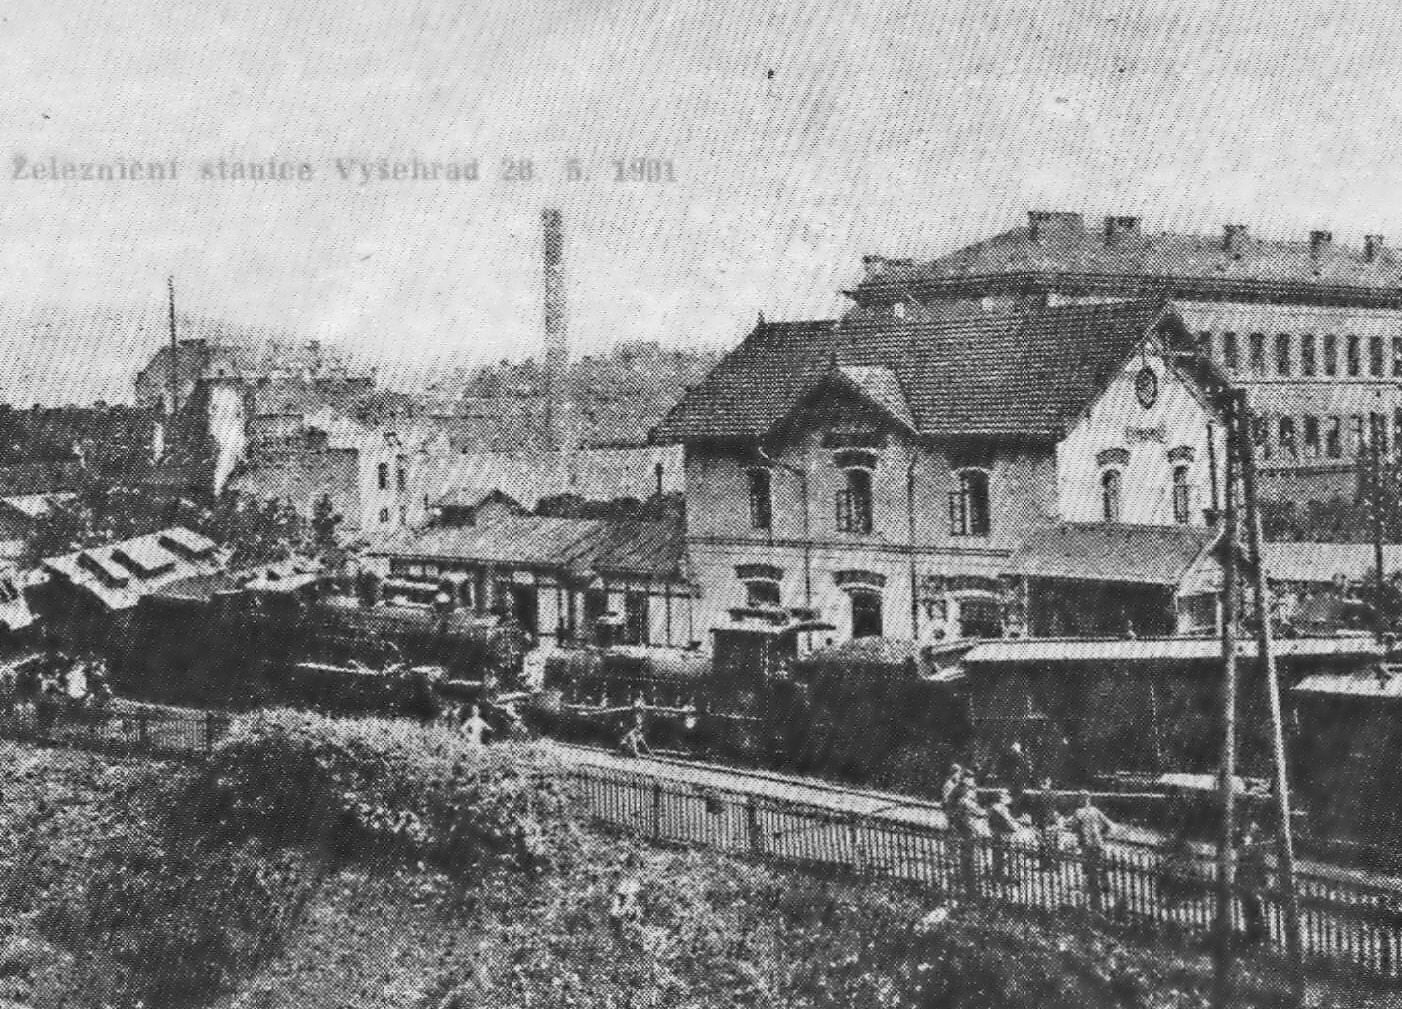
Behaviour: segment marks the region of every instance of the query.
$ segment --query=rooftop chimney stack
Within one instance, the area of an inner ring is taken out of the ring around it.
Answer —
[[[565,369],[568,363],[569,351],[566,321],[562,215],[560,209],[548,208],[542,211],[544,266],[544,318],[546,390],[546,428],[551,448],[561,448],[564,441],[562,427],[564,419],[563,401]]]
[[[1107,245],[1113,244],[1117,240],[1124,236],[1137,236],[1141,229],[1141,219],[1136,216],[1105,216],[1104,221],[1104,238]]]
[[[1084,219],[1080,213],[1056,211],[1034,211],[1028,211],[1028,229],[1029,237],[1033,242],[1055,236],[1084,232]]]
[[[1317,258],[1325,251],[1332,242],[1332,232],[1325,230],[1311,230],[1309,238],[1311,255]]]
[[[1239,257],[1244,253],[1248,235],[1247,226],[1242,224],[1229,224],[1224,226],[1223,241],[1223,248],[1226,253]]]
[[[1367,262],[1375,262],[1380,258],[1384,245],[1384,236],[1376,234],[1365,235],[1364,244],[1364,257]]]

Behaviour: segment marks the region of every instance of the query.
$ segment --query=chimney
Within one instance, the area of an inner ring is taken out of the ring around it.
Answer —
[[[1365,235],[1364,244],[1364,259],[1368,262],[1375,262],[1380,258],[1384,244],[1384,236],[1375,234]]]
[[[562,401],[565,369],[568,363],[569,352],[565,310],[562,215],[560,209],[548,208],[542,211],[544,269],[544,327],[546,390],[546,421],[547,437],[553,449],[562,446],[561,424],[563,419]]]
[[[1244,253],[1248,235],[1247,226],[1242,224],[1229,224],[1224,226],[1223,233],[1223,248],[1226,253],[1240,257]]]
[[[1325,230],[1312,230],[1309,235],[1310,249],[1311,255],[1316,258],[1322,254],[1332,242],[1332,233]]]
[[[1140,232],[1141,219],[1136,216],[1106,216],[1103,223],[1105,244],[1109,245],[1122,236],[1137,236]]]
[[[1044,238],[1079,233],[1084,231],[1084,221],[1081,213],[1053,211],[1028,211],[1028,228],[1029,238],[1033,241],[1038,241]]]

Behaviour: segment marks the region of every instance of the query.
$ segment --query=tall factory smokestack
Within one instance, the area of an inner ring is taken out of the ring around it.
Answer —
[[[564,400],[565,371],[569,358],[565,299],[562,216],[560,209],[548,208],[542,211],[544,266],[544,305],[547,437],[552,448],[563,448],[567,437],[563,429],[565,421]]]

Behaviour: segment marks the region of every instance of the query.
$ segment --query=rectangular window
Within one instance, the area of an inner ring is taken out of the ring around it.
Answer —
[[[1270,459],[1272,455],[1272,444],[1269,435],[1269,425],[1267,419],[1260,414],[1253,416],[1252,421],[1253,440],[1262,459]]]
[[[1374,336],[1369,339],[1369,374],[1373,377],[1382,377],[1384,373],[1384,343],[1381,337]]]
[[[1228,332],[1222,335],[1222,363],[1225,370],[1236,371],[1240,366],[1240,356],[1236,333]]]
[[[402,464],[397,468],[396,477],[396,485],[398,490],[402,492],[407,489],[407,468]]]
[[[380,524],[388,524],[390,520],[390,513],[388,508],[381,508],[379,514],[379,520]]]
[[[1361,372],[1361,361],[1360,338],[1354,334],[1346,337],[1347,376],[1352,377],[1358,377]]]
[[[1391,342],[1392,348],[1392,373],[1393,377],[1402,377],[1402,337],[1393,337]]]
[[[1351,424],[1353,440],[1352,447],[1354,455],[1363,455],[1367,444],[1367,438],[1366,421],[1364,415],[1351,415]]]
[[[1276,374],[1280,376],[1288,376],[1292,374],[1291,342],[1290,334],[1277,334],[1275,348],[1275,366]]]
[[[378,465],[377,473],[379,489],[388,489],[389,483],[389,467],[388,463],[383,462]]]
[[[747,605],[751,608],[762,608],[779,607],[781,603],[780,586],[775,582],[760,580],[752,580],[746,584],[747,594]]]
[[[1323,371],[1326,376],[1336,376],[1338,372],[1337,351],[1337,337],[1333,334],[1326,334],[1323,338]]]
[[[1377,438],[1377,447],[1379,454],[1385,456],[1388,452],[1388,431],[1386,414],[1375,412],[1370,414],[1369,420],[1370,426],[1369,430],[1370,444],[1372,439]]]
[[[989,536],[991,525],[988,475],[980,470],[965,470],[956,474],[958,488],[949,492],[948,499],[951,536]]]
[[[852,638],[873,637],[880,637],[883,631],[882,608],[881,596],[873,592],[853,591],[850,598],[852,630]]]
[[[1304,457],[1308,459],[1319,459],[1321,452],[1320,431],[1319,418],[1312,416],[1304,416],[1303,421],[1303,430],[1302,445]]]
[[[1316,342],[1314,334],[1302,334],[1300,342],[1300,371],[1303,376],[1312,377],[1316,375]]]
[[[1342,454],[1342,424],[1340,416],[1332,416],[1327,419],[1325,446],[1325,453],[1328,458],[1340,458]]]
[[[769,530],[772,526],[772,510],[771,477],[770,471],[766,469],[755,469],[748,472],[750,517],[751,527],[758,530]]]
[[[1182,525],[1189,524],[1191,516],[1191,489],[1188,479],[1188,466],[1180,465],[1174,467],[1172,472],[1173,480],[1173,510],[1175,523]]]
[[[1294,459],[1299,457],[1295,440],[1295,423],[1293,418],[1288,416],[1279,418],[1278,426],[1279,444],[1282,457]]]
[[[1264,375],[1266,371],[1265,350],[1265,334],[1255,333],[1250,335],[1250,368],[1253,373],[1259,375]]]
[[[639,645],[648,643],[648,596],[643,592],[627,592],[624,596],[624,642],[630,645]]]

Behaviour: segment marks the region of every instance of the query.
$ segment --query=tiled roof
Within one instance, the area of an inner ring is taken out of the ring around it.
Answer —
[[[683,399],[654,431],[656,441],[761,436],[835,367],[874,398],[890,399],[900,390],[915,428],[922,433],[950,436],[987,435],[1058,439],[1066,422],[1078,414],[1134,347],[1165,319],[1179,326],[1176,316],[1161,301],[1066,306],[1019,312],[974,312],[933,320],[872,319],[842,323],[762,323]],[[877,379],[876,368],[894,377]]]
[[[388,538],[370,552],[391,556],[437,558],[514,567],[673,577],[679,576],[683,549],[682,525],[678,522],[585,520],[506,515],[485,527],[442,528]]]
[[[1008,562],[1008,573],[1031,577],[1175,586],[1215,536],[1213,530],[1186,526],[1158,526],[1111,523],[1064,523],[1041,527],[1033,531],[1013,553]]]
[[[1402,293],[1402,257],[1386,247],[1378,247],[1370,259],[1363,249],[1329,241],[1314,245],[1306,235],[1297,240],[1266,240],[1245,235],[1229,250],[1223,234],[1207,235],[1141,231],[1119,232],[1108,240],[1104,229],[1085,226],[1079,215],[1057,214],[1058,220],[1043,223],[1034,234],[1030,226],[1015,228],[929,261],[898,260],[869,257],[875,269],[851,294],[857,301],[888,300],[890,291],[925,291],[965,285],[970,281],[1015,278],[1053,279],[1072,284],[1081,279],[1143,279],[1167,294],[1235,285],[1246,287],[1294,287],[1303,298],[1310,288],[1355,290],[1396,296]]]

